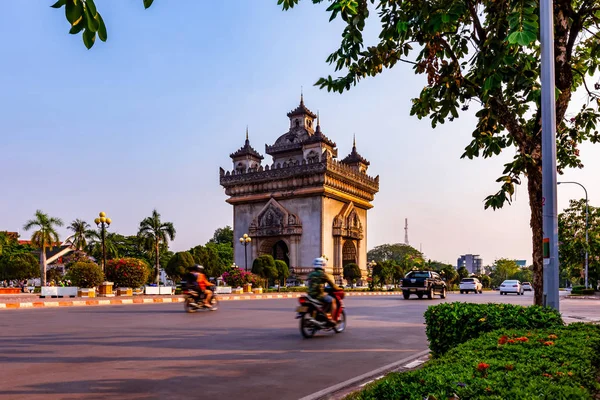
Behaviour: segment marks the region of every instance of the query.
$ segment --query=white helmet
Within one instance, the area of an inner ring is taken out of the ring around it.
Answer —
[[[327,261],[325,258],[319,257],[320,258],[315,258],[313,262],[313,268],[316,269],[324,269],[327,265]]]

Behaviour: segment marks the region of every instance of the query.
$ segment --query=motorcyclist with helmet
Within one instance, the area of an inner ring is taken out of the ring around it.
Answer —
[[[213,295],[213,291],[208,288],[215,286],[207,278],[204,272],[204,266],[197,264],[191,267],[190,272],[194,279],[194,286],[198,287],[200,292],[204,293],[204,307],[208,308],[212,308],[211,304],[211,300]]]
[[[323,257],[318,257],[313,262],[314,271],[308,275],[308,295],[313,298],[318,300],[325,305],[324,310],[330,322],[332,322],[332,315],[335,315],[337,308],[337,303],[325,290],[325,285],[328,283],[332,290],[337,291],[344,290],[335,284],[333,277],[325,272],[325,268],[327,265],[327,260]]]

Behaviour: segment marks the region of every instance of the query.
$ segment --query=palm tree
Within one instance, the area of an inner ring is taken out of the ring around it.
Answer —
[[[69,225],[68,229],[74,232],[73,237],[73,245],[77,250],[82,251],[87,247],[87,240],[91,238],[90,225],[86,222],[80,219],[76,219]]]
[[[35,227],[38,229],[32,234],[31,243],[40,249],[40,259],[41,281],[42,286],[46,286],[46,271],[47,267],[46,262],[46,248],[52,249],[55,244],[59,241],[59,237],[56,231],[56,227],[63,226],[62,220],[58,218],[50,217],[40,210],[36,210],[34,219],[27,221],[23,228],[23,229],[27,231]]]
[[[93,230],[89,230],[85,233],[89,240],[87,247],[89,254],[93,256],[97,260],[102,259],[102,242],[101,233],[97,231]],[[120,256],[116,236],[118,235],[115,233],[107,233],[105,237],[105,247],[107,259],[112,259],[116,258]]]
[[[159,284],[159,255],[161,243],[163,244],[167,244],[169,240],[174,240],[176,232],[172,222],[161,222],[161,217],[155,208],[151,216],[146,218],[140,222],[138,233],[138,236],[144,241],[146,245],[154,251],[156,274],[155,281]]]

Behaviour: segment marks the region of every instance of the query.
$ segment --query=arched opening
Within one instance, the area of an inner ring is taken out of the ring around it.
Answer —
[[[272,250],[272,255],[275,260],[281,260],[285,262],[288,267],[289,267],[289,250],[287,245],[283,240],[279,240],[273,245]]]
[[[357,263],[357,252],[356,247],[353,241],[351,240],[346,240],[344,243],[342,250],[342,265],[345,266],[348,264],[353,263]]]

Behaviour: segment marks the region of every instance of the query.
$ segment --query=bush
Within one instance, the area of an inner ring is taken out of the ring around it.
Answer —
[[[108,261],[105,271],[108,280],[114,282],[116,287],[122,287],[139,288],[147,281],[149,273],[148,265],[144,260],[133,258],[122,258]]]
[[[222,278],[226,284],[232,287],[241,287],[246,284],[254,284],[260,280],[258,277],[251,273],[238,268],[233,269],[233,270],[223,273]]]
[[[589,288],[587,289],[583,286],[580,288],[573,288],[571,292],[572,295],[594,295],[595,291],[593,288]]]
[[[560,313],[554,309],[537,306],[526,307],[508,304],[478,304],[455,302],[453,303],[445,303],[428,307],[425,313],[426,329],[430,349],[434,356],[439,356],[456,346],[469,340],[477,337],[483,333],[499,329],[534,329],[551,328],[562,326],[563,322]]]
[[[367,386],[363,391],[352,394],[346,399],[361,400],[422,399],[515,399],[592,399],[599,386],[596,380],[600,358],[600,326],[577,323],[564,327],[534,331],[523,330],[515,331],[505,330],[488,333],[460,345],[441,358],[430,361],[420,370],[403,373],[393,373],[382,379]]]
[[[173,281],[179,282],[182,278],[188,271],[189,267],[193,266],[195,264],[194,260],[192,256],[189,252],[185,251],[186,252],[178,252],[173,255],[169,260],[165,268],[166,273]]]
[[[70,266],[67,278],[72,281],[74,285],[83,288],[92,288],[101,284],[104,280],[104,275],[101,268],[96,264],[92,262],[76,262]]]

